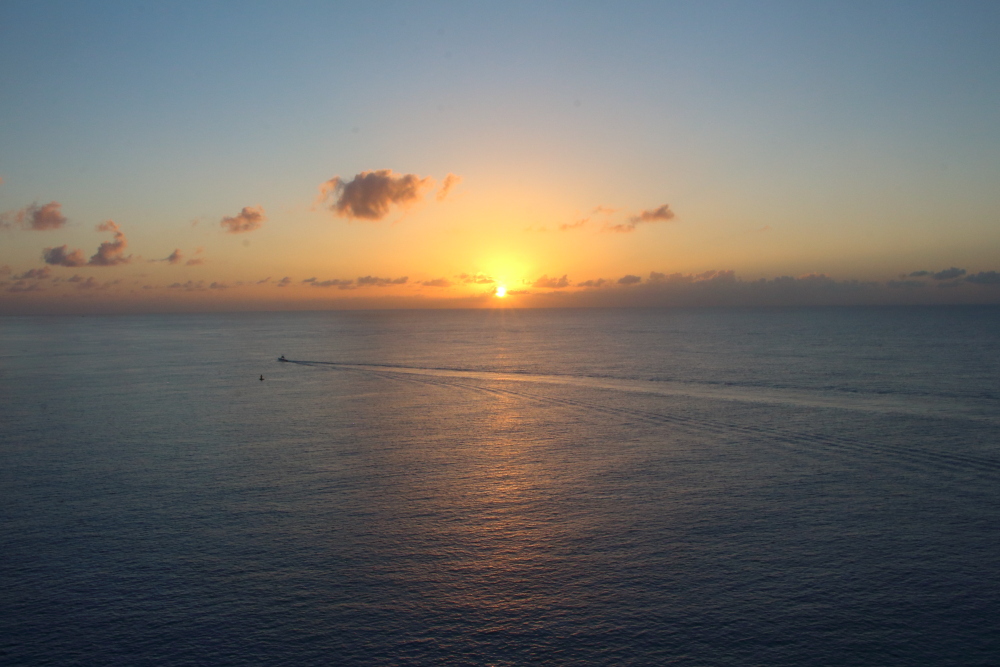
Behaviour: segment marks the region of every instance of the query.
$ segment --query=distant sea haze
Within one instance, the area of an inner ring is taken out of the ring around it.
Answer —
[[[1000,665],[1000,306],[915,307],[388,311],[0,318],[0,665],[264,665]]]

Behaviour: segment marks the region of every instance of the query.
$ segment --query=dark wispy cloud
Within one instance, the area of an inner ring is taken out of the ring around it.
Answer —
[[[408,277],[405,276],[393,279],[377,277],[368,275],[370,276],[359,277],[357,280],[357,286],[370,286],[381,287],[405,284],[408,282]]]
[[[626,223],[605,226],[605,230],[613,232],[626,233],[634,231],[639,224],[666,221],[674,219],[676,214],[666,204],[654,209],[644,210],[637,215],[630,217]]]
[[[115,285],[120,284],[121,280],[115,280],[102,282],[98,281],[91,277],[84,278],[78,275],[74,275],[66,281],[76,284],[77,289],[84,290],[107,290]]]
[[[559,231],[569,231],[582,228],[589,222],[590,218],[583,218],[571,223],[564,223],[559,226]]]
[[[931,280],[932,272],[913,278],[906,276],[896,280],[876,281],[839,280],[823,274],[810,274],[798,276],[779,276],[771,279],[741,280],[732,269],[689,274],[650,272],[648,279],[640,282],[637,275],[629,275],[617,281],[586,281],[575,284],[579,289],[528,294],[523,305],[532,306],[531,299],[546,297],[546,306],[554,305],[579,307],[600,306],[753,306],[969,303],[1000,303],[1000,271],[982,271],[970,274],[964,273],[942,280]]]
[[[52,278],[52,269],[47,266],[36,269],[30,269],[19,274],[12,276],[13,282],[7,287],[7,291],[13,293],[40,291],[44,289],[43,285]]]
[[[951,280],[962,276],[966,274],[966,270],[952,266],[951,268],[940,271],[931,275],[932,278],[936,280]]]
[[[186,266],[195,266],[204,264],[205,260],[198,255],[202,255],[203,250],[202,246],[195,249],[195,257],[188,259],[185,263]]]
[[[153,263],[163,262],[173,265],[181,264],[182,262],[186,265],[197,265],[203,263],[203,260],[199,259],[190,259],[185,262],[183,252],[179,249],[175,249],[172,253],[165,258],[159,259],[151,259],[146,261]]]
[[[920,270],[912,272],[907,276],[912,277],[923,277],[931,275],[932,272],[925,270]]]
[[[78,267],[86,265],[87,261],[82,251],[78,249],[69,252],[67,244],[57,247],[45,248],[42,254],[43,260],[50,265],[70,267]]]
[[[691,283],[716,279],[728,279],[735,276],[734,272],[730,271],[721,271],[710,270],[699,274],[687,274],[677,273],[669,274],[653,271],[651,271],[647,281],[651,284],[671,283],[675,284],[686,283]]]
[[[420,285],[431,287],[440,287],[444,288],[449,287],[452,285],[451,281],[445,278],[439,278],[437,279],[429,280],[420,282]]]
[[[227,233],[246,233],[260,228],[266,219],[265,213],[263,207],[259,206],[253,207],[244,207],[238,215],[230,217],[223,217],[220,224]]]
[[[569,223],[563,223],[557,228],[561,231],[571,231],[581,229],[587,225],[596,216],[602,216],[606,218],[618,210],[600,205],[593,209],[589,215]]]
[[[61,213],[61,203],[52,201],[43,205],[33,204],[21,209],[0,214],[0,228],[18,228],[34,230],[48,230],[62,228],[67,222],[67,218]]]
[[[333,279],[320,281],[313,279],[310,282],[312,286],[322,288],[335,288],[343,290],[352,289],[355,287],[353,279]]]
[[[358,174],[350,181],[335,177],[320,185],[320,202],[333,198],[328,208],[337,215],[343,217],[370,220],[380,220],[385,217],[393,206],[406,208],[422,199],[426,191],[433,186],[434,180],[430,177],[421,177],[414,174],[397,174],[388,169],[367,171]]]
[[[496,282],[494,278],[481,273],[471,274],[463,273],[456,276],[456,279],[463,283],[470,284],[492,284]]]
[[[458,184],[462,181],[461,177],[452,173],[448,173],[445,177],[439,190],[436,196],[437,201],[443,201]]]
[[[538,288],[561,289],[569,286],[568,276],[565,274],[559,278],[550,278],[546,275],[544,275],[532,283],[532,287]]]
[[[176,282],[168,286],[169,289],[178,289],[186,291],[204,291],[206,288],[203,280],[195,281],[189,280],[184,283]]]
[[[28,270],[20,274],[13,276],[13,280],[42,280],[49,279],[52,275],[52,271],[50,267],[46,266],[41,268]]]
[[[7,291],[12,293],[27,292],[42,291],[43,289],[42,284],[37,281],[25,281],[17,281],[7,287]]]
[[[965,281],[975,284],[982,285],[1000,285],[1000,272],[994,271],[984,271],[966,276]]]
[[[274,284],[278,287],[283,287],[287,286],[293,282],[289,276],[285,276]]]

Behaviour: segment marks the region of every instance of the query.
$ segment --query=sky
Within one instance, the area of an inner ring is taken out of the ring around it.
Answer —
[[[939,303],[1000,303],[1000,3],[992,2],[246,2],[6,2],[0,12],[0,314],[296,309]]]

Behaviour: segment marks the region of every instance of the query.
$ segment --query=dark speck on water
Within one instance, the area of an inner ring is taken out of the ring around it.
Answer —
[[[21,665],[523,665],[1000,665],[1000,309],[994,307],[896,308],[368,312],[0,319],[0,664]]]

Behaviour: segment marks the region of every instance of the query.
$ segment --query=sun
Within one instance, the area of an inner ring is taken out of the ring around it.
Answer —
[[[494,293],[496,297],[500,298],[504,298],[507,294],[507,289],[505,285],[498,285],[495,289]]]

